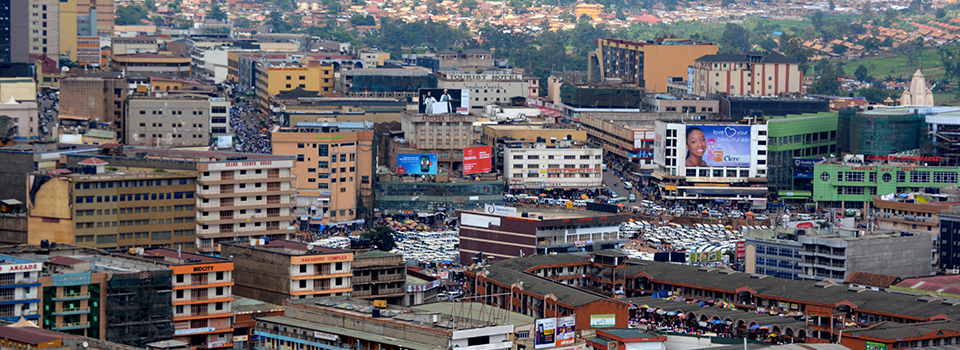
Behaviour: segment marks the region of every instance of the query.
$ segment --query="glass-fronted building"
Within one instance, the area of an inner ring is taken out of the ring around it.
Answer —
[[[768,153],[767,157],[768,167],[767,180],[770,191],[788,199],[804,199],[809,197],[812,190],[812,173],[809,169],[796,166],[796,159],[810,159],[836,153],[838,116],[837,112],[813,114],[791,115],[781,117],[767,117],[768,135]],[[853,114],[853,110],[843,110],[839,112]]]

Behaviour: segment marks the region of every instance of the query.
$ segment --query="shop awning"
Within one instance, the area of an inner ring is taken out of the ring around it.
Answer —
[[[3,204],[10,205],[17,205],[24,204],[20,201],[15,199],[3,199],[5,200],[0,200]]]
[[[764,188],[748,188],[726,187],[700,187],[696,188],[688,188],[684,189],[687,194],[710,195],[766,195],[769,191]]]

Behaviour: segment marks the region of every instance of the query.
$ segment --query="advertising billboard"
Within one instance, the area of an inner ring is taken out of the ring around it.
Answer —
[[[817,158],[808,159],[802,158],[794,158],[794,167],[797,168],[813,168],[815,164],[822,161],[821,159]]]
[[[595,315],[591,315],[590,322],[591,328],[612,328],[616,326],[616,314],[597,314]]]
[[[397,155],[397,170],[398,174],[422,175],[423,174],[437,174],[437,154],[407,154],[401,153]]]
[[[555,335],[556,340],[555,342],[556,346],[561,346],[572,345],[575,343],[576,321],[576,316],[557,317]]]
[[[540,349],[554,347],[555,345],[556,318],[547,318],[545,319],[537,319],[535,322],[535,344],[534,349]]]
[[[738,259],[742,259],[746,257],[746,248],[745,241],[738,241],[736,244],[736,256]]]
[[[751,137],[751,126],[731,125],[682,125],[677,135],[684,136],[677,145],[678,150],[677,156],[683,158],[678,160],[678,164],[683,164],[687,167],[728,167],[749,168],[751,163],[752,146]]]
[[[422,114],[448,114],[452,113],[469,114],[469,90],[465,89],[427,89],[423,88],[419,90],[419,103],[418,112]]]
[[[475,147],[465,148],[463,154],[463,174],[487,173],[492,170],[491,159],[491,146],[481,146]]]

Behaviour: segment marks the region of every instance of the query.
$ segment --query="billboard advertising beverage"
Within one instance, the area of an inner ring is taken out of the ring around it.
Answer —
[[[422,114],[447,114],[452,113],[469,114],[469,101],[468,90],[454,89],[419,89],[419,103],[418,112]]]
[[[409,174],[413,175],[430,174],[437,174],[437,154],[405,154],[401,153],[397,155],[397,170],[398,174]]]
[[[682,155],[685,167],[735,167],[750,168],[752,150],[751,133],[751,126],[729,125],[684,125],[684,137],[678,145],[678,155]]]
[[[576,321],[576,316],[568,316],[566,317],[558,317],[556,323],[556,340],[555,342],[556,346],[561,346],[572,345],[575,343]]]
[[[491,171],[491,146],[482,146],[478,147],[464,148],[463,159],[463,174],[487,173]]]
[[[535,344],[534,348],[538,349],[554,347],[555,345],[556,318],[547,318],[545,319],[537,319],[535,322]]]

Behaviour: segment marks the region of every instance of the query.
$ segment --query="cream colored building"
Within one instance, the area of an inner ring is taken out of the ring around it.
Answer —
[[[765,55],[756,54],[738,55],[706,55],[696,59],[692,68],[692,95],[705,96],[716,93],[725,93],[731,95],[746,95],[773,96],[783,93],[802,93],[802,73],[799,68],[799,63],[781,54],[775,52]]]
[[[484,70],[480,72],[472,70],[468,71],[456,69],[446,69],[437,72],[437,89],[454,89],[469,90],[469,105],[471,109],[482,109],[484,105],[503,103],[508,103],[512,97],[527,97],[530,92],[529,82],[525,80],[522,73],[509,70]]]
[[[12,98],[0,104],[0,115],[4,115],[13,119],[17,128],[16,135],[16,139],[35,139],[40,134],[38,116],[38,108],[35,100],[31,101],[30,100],[19,102]]]

